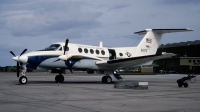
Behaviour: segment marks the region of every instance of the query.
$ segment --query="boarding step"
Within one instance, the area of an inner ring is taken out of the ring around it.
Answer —
[[[148,82],[143,82],[129,81],[118,81],[114,82],[114,88],[125,89],[148,89]]]

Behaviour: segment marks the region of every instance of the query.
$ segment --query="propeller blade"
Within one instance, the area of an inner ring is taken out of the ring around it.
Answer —
[[[20,68],[19,63],[18,61],[17,63],[17,77],[19,77]]]
[[[15,57],[16,56],[12,51],[8,51]]]
[[[27,51],[27,49],[22,50],[24,51],[19,55],[19,57]]]
[[[54,61],[52,62],[56,62],[60,60],[61,59],[58,59]]]
[[[65,42],[64,54],[62,55],[65,55],[66,49],[68,45],[69,39],[68,37]]]

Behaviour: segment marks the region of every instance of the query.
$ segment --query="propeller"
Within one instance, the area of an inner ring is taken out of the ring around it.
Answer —
[[[20,67],[22,64],[21,62],[17,61],[17,77],[19,77]],[[16,57],[16,55],[11,51],[9,51],[14,57],[18,58],[22,55],[28,50],[26,49],[24,49],[18,57]]]
[[[65,42],[64,52],[63,55],[65,55],[65,53],[68,47],[69,38],[67,38]],[[71,67],[69,59],[67,59],[66,62],[65,62],[68,67],[68,69],[69,69],[71,73],[73,73]]]
[[[66,50],[68,45],[69,39],[68,37],[65,42],[64,51],[63,55],[65,55]],[[56,62],[62,59],[58,59],[52,62]]]
[[[65,46],[63,55],[65,55],[66,49],[68,46],[69,38],[67,38],[65,42]]]
[[[69,38],[66,38],[64,49],[63,55],[62,55],[58,57],[63,57],[64,55],[64,58],[68,58],[67,57],[65,54],[68,47]],[[62,60],[66,62],[65,63],[70,71],[72,73],[73,73],[71,67],[69,59],[65,60]],[[60,59],[58,59],[52,62],[55,62],[63,59],[58,58]]]

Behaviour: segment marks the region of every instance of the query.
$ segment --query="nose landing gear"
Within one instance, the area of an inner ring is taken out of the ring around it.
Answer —
[[[28,81],[27,77],[25,75],[27,69],[25,64],[24,66],[23,64],[22,69],[23,67],[22,72],[22,74],[19,79],[19,83],[22,84],[26,84]]]

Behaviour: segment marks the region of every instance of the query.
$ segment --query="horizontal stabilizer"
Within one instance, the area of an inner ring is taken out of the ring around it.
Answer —
[[[145,34],[149,31],[151,31],[155,32],[159,34],[170,33],[176,32],[180,32],[193,31],[193,29],[189,28],[183,28],[179,29],[146,29],[142,31],[135,32],[134,34],[137,34],[141,35]]]

